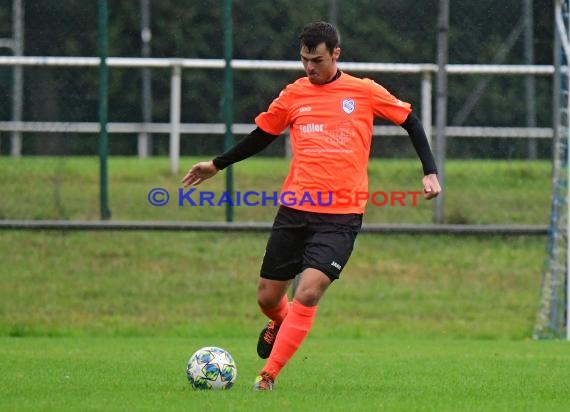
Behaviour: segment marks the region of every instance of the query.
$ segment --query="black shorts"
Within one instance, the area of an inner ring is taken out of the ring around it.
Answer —
[[[362,214],[332,214],[307,212],[280,206],[267,245],[260,273],[261,278],[276,280],[290,280],[307,268],[317,269],[323,272],[332,280],[338,279],[352,252],[355,240],[362,224]]]

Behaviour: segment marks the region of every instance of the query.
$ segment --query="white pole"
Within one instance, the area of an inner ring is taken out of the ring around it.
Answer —
[[[524,30],[524,51],[525,61],[528,65],[532,65],[534,62],[534,29],[533,0],[523,0]],[[525,79],[525,87],[526,107],[527,111],[526,116],[527,127],[536,127],[536,86],[535,77],[532,75],[527,75]],[[533,160],[537,159],[537,139],[528,139],[528,158]]]
[[[150,44],[152,36],[152,32],[150,26],[150,0],[140,0],[141,28],[141,35],[142,47],[141,54],[143,58],[149,58],[151,53],[151,48]],[[151,75],[150,68],[146,67],[142,69],[142,87],[141,91],[142,101],[142,122],[146,125],[152,122],[152,104]],[[138,154],[139,158],[145,158],[152,154],[152,138],[149,132],[145,130],[138,134]]]
[[[180,140],[180,122],[181,88],[181,64],[177,64],[173,66],[171,80],[170,120],[171,131],[170,134],[170,162],[172,175],[177,175],[179,170]]]
[[[421,118],[426,135],[430,146],[432,145],[432,82],[431,73],[428,71],[424,71],[422,75],[421,92],[421,98],[422,104],[421,109],[422,111]]]
[[[565,310],[566,322],[566,340],[570,340],[570,322],[568,318],[568,311],[570,308],[570,279],[568,275],[568,266],[570,263],[570,246],[568,243],[570,232],[570,191],[568,187],[568,182],[570,182],[570,168],[568,167],[570,164],[570,150],[568,150],[568,146],[570,143],[569,135],[570,131],[570,113],[567,112],[570,110],[570,70],[566,70],[566,119],[564,126],[567,129],[563,131],[566,142],[566,167],[568,174],[566,177],[566,239],[566,266],[564,270],[564,279],[566,283],[566,306]],[[564,35],[562,41],[564,45],[564,53],[568,59],[570,53],[570,49],[568,40],[570,37],[570,25],[564,29]],[[562,12],[561,7],[557,7],[556,13],[560,12],[560,17]]]
[[[570,310],[570,282],[568,266],[570,263],[570,244],[568,243],[570,238],[570,190],[567,185],[567,192],[566,206],[567,210],[566,232],[566,238],[567,242],[566,249],[566,263],[564,271],[564,278],[566,285],[565,319],[566,321],[566,339],[570,341],[570,327],[569,322]],[[567,148],[566,148],[567,180],[567,184],[570,182],[570,163],[570,150],[568,150],[570,126],[570,117],[568,113],[566,115],[566,121],[564,127],[567,129],[563,132],[564,134]],[[570,93],[567,93],[567,98],[566,105],[567,111],[570,106]],[[566,79],[568,85],[570,85],[570,74],[567,74]]]
[[[566,294],[565,309],[564,311],[566,323],[566,339],[570,340],[569,312],[570,302],[570,285],[568,273],[568,266],[570,262],[570,246],[568,243],[570,232],[570,191],[567,186],[566,206],[567,210],[566,235],[567,242],[566,249],[566,262],[564,270],[564,280],[566,284],[565,292]],[[570,160],[570,150],[568,150],[570,127],[570,113],[568,113],[570,106],[570,94],[569,90],[570,84],[570,71],[567,70],[566,77],[566,97],[564,117],[564,122],[559,129],[561,141],[563,138],[566,145],[567,185],[570,181],[570,168],[568,168]],[[569,40],[570,36],[570,27],[565,27],[563,16],[563,7],[567,0],[555,0],[555,21],[563,51],[567,58],[570,54],[570,44]]]
[[[448,74],[447,70],[448,58],[448,45],[450,4],[450,0],[440,0],[439,4],[437,44],[437,65],[438,63],[436,90],[436,141],[435,150],[436,164],[438,171],[438,177],[441,185],[445,188],[445,164],[447,137],[446,135],[448,100]],[[444,223],[444,207],[445,191],[437,196],[434,201],[434,220],[436,224],[440,224]]]
[[[570,310],[570,281],[569,276],[570,252],[570,245],[568,242],[570,238],[570,190],[567,185],[567,194],[566,205],[567,210],[566,233],[567,244],[566,247],[566,263],[564,271],[564,280],[566,284],[565,294],[566,293],[565,311],[566,329],[566,339],[570,341],[570,327],[569,322]],[[567,176],[567,184],[570,182],[570,157],[570,150],[568,150],[570,127],[570,114],[566,113],[565,123],[563,127],[566,128],[562,132],[566,142],[566,154]],[[570,106],[570,93],[567,89],[566,97],[566,111]],[[567,73],[566,80],[568,89],[570,85],[570,73]]]

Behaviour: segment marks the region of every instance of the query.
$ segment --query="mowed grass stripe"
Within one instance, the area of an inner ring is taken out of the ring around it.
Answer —
[[[0,339],[0,360],[4,370],[0,378],[0,409],[5,410],[209,410],[262,411],[272,408],[296,411],[319,410],[348,411],[358,410],[417,411],[508,411],[565,411],[570,400],[570,353],[565,342],[453,340],[442,338],[395,338],[385,337],[350,339],[309,337],[306,344],[283,372],[272,394],[251,391],[252,380],[263,362],[255,357],[255,340],[219,337],[215,338],[4,338]],[[201,392],[192,390],[187,383],[184,371],[186,360],[196,348],[213,343],[228,349],[235,356],[238,367],[238,378],[233,389],[225,392]]]

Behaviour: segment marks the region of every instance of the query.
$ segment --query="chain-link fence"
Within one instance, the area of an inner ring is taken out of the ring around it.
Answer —
[[[492,74],[448,74],[448,127],[473,127],[448,137],[446,154],[445,223],[547,224],[549,212],[552,109],[552,75]],[[97,219],[99,215],[99,175],[97,158],[98,66],[1,66],[0,85],[3,103],[0,107],[0,160],[4,197],[0,207],[0,219]],[[270,2],[233,0],[233,58],[243,60],[275,60],[298,61],[297,36],[304,23],[325,18],[337,24],[342,36],[341,62],[432,64],[436,63],[438,1],[366,1],[319,0],[305,4],[285,0]],[[109,77],[110,167],[109,196],[113,219],[140,220],[224,220],[224,207],[184,208],[173,204],[160,208],[149,205],[148,192],[155,187],[164,187],[174,198],[178,193],[180,176],[171,176],[168,160],[172,103],[172,71],[167,68],[110,67]],[[449,60],[450,65],[536,65],[550,68],[553,60],[552,0],[456,1],[450,3]],[[149,1],[109,3],[109,57],[224,59],[223,1]],[[97,2],[0,0],[0,33],[3,56],[19,55],[18,46],[24,56],[97,57]],[[209,158],[223,150],[224,134],[216,132],[200,132],[198,125],[223,124],[224,73],[218,68],[182,69],[180,113],[182,170],[196,160],[183,157]],[[370,191],[415,191],[419,186],[422,173],[408,138],[398,133],[383,133],[373,139],[370,169]],[[249,125],[287,83],[304,74],[301,70],[234,70],[233,123]],[[287,171],[287,146],[285,138],[266,149],[261,156],[235,167],[235,190],[278,191]],[[425,99],[421,73],[363,71],[353,74],[374,78],[403,100],[408,100],[420,113]],[[433,204],[421,202],[416,207],[368,207],[368,223],[431,223]],[[269,221],[275,211],[269,207],[236,207],[236,221]],[[226,183],[220,176],[202,189],[223,192]],[[114,124],[140,125],[132,130],[110,127]],[[21,43],[15,42],[19,18],[22,23]],[[21,93],[17,87],[17,71],[22,74]],[[429,103],[435,103],[435,83]],[[159,129],[163,132],[140,133]]]

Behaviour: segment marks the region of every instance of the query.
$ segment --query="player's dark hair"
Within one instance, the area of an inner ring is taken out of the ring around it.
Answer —
[[[310,52],[314,52],[318,45],[324,42],[331,55],[334,51],[334,49],[340,46],[340,35],[335,27],[330,23],[323,21],[318,21],[309,24],[304,27],[299,37],[301,47],[305,46]]]

